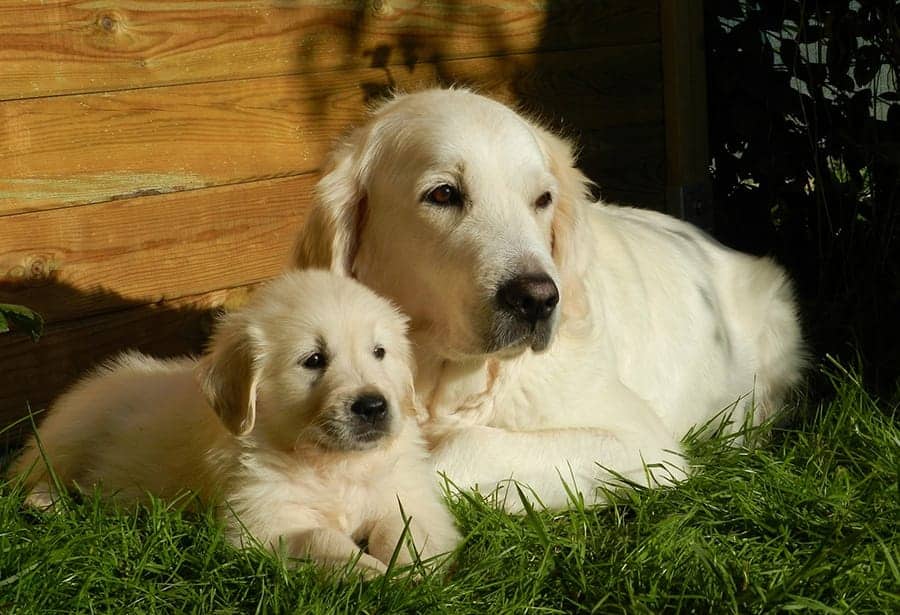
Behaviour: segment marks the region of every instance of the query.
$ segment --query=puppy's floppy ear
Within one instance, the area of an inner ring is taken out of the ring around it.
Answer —
[[[316,188],[316,202],[295,244],[292,263],[299,268],[317,268],[328,269],[340,275],[353,276],[353,265],[358,248],[359,237],[366,214],[366,197],[364,183],[367,129],[357,129],[348,141],[339,145],[332,153],[328,172],[319,181]]]
[[[250,433],[254,427],[256,414],[256,393],[259,377],[259,370],[254,359],[253,343],[248,328],[240,319],[233,316],[226,316],[219,324],[213,336],[209,352],[200,360],[195,371],[195,376],[207,401],[217,414],[224,425],[234,434],[240,436]]]

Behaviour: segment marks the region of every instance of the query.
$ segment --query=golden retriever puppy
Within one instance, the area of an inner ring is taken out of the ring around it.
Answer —
[[[730,250],[687,223],[658,213],[595,202],[590,196],[588,179],[576,168],[572,145],[498,102],[462,89],[433,89],[394,97],[334,149],[329,170],[318,185],[318,201],[297,243],[295,265],[325,267],[357,279],[396,303],[409,315],[417,368],[416,392],[429,417],[426,427],[433,443],[436,463],[458,486],[492,490],[513,478],[529,485],[544,504],[560,508],[570,501],[563,478],[590,502],[604,499],[597,487],[617,474],[646,485],[677,480],[687,470],[679,442],[688,430],[735,406],[734,425],[740,425],[753,407],[756,422],[780,409],[785,393],[799,381],[804,353],[790,279],[776,263]],[[518,508],[515,496],[505,504]]]
[[[24,478],[30,504],[52,506],[57,487],[100,490],[120,502],[142,502],[150,494],[170,500],[189,490],[203,501],[218,506],[233,544],[242,545],[245,533],[285,555],[335,567],[358,557],[357,569],[365,573],[383,573],[408,521],[408,535],[422,560],[453,550],[459,537],[452,518],[443,505],[415,416],[406,321],[390,304],[356,282],[321,271],[287,273],[259,290],[245,307],[225,316],[218,324],[208,353],[200,359],[158,360],[136,353],[124,354],[92,374],[57,401],[9,473]],[[415,560],[410,548],[400,548],[398,560],[403,565]],[[360,542],[368,543],[367,553],[360,554]]]

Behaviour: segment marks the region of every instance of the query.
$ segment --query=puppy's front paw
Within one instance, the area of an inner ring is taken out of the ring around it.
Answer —
[[[297,560],[311,560],[321,567],[338,572],[345,571],[358,574],[367,579],[378,577],[387,572],[387,566],[379,557],[360,552],[359,547],[350,536],[331,528],[319,527],[280,536],[278,542],[272,545],[276,552]]]
[[[348,572],[357,574],[366,580],[371,580],[383,576],[387,571],[387,566],[377,559],[368,554],[363,553]]]
[[[369,548],[371,553],[383,561],[390,562],[396,550],[395,565],[399,567],[405,567],[418,564],[430,570],[436,570],[450,558],[461,538],[448,513],[446,522],[426,526],[411,518],[405,533],[402,525],[398,523],[383,524],[373,530],[369,540]]]

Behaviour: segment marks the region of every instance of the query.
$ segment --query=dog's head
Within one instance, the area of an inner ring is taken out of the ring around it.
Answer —
[[[575,167],[571,145],[497,102],[464,90],[428,90],[395,98],[380,108],[368,123],[354,132],[333,154],[331,171],[318,184],[318,202],[297,244],[294,261],[300,266],[320,266],[355,278],[398,303],[410,317],[418,339],[439,356],[456,360],[493,354],[508,355],[528,349],[543,351],[553,338],[570,276],[567,250],[574,227],[575,203],[585,198],[588,181]]]
[[[363,450],[377,446],[397,433],[404,416],[412,413],[412,378],[405,318],[385,300],[353,280],[320,270],[287,273],[258,290],[247,305],[221,319],[214,333],[210,349],[198,365],[197,374],[202,390],[226,427],[238,436],[251,434],[255,440],[285,451],[310,445],[339,450]]]

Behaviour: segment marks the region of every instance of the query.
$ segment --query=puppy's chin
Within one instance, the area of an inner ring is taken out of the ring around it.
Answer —
[[[381,425],[375,426],[362,424],[355,416],[335,416],[327,419],[319,425],[315,435],[314,442],[322,448],[333,451],[360,451],[371,450],[384,445],[391,440],[394,435],[393,419],[389,418]]]

